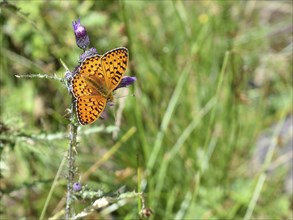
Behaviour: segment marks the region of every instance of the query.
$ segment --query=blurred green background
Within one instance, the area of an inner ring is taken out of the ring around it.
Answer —
[[[1,219],[32,219],[39,218],[56,174],[69,145],[69,110],[72,97],[61,83],[50,79],[28,78],[16,78],[15,75],[35,74],[44,73],[63,77],[66,72],[60,61],[61,58],[72,71],[78,64],[79,56],[82,52],[75,44],[72,22],[80,18],[90,37],[91,45],[101,54],[116,47],[126,46],[130,51],[130,63],[126,75],[137,77],[137,82],[118,96],[114,110],[108,110],[108,118],[79,129],[76,182],[98,161],[112,149],[115,143],[122,143],[118,150],[96,170],[90,174],[85,184],[92,189],[101,189],[107,192],[115,191],[124,185],[128,191],[141,190],[145,193],[146,204],[153,212],[152,219],[292,219],[292,178],[287,177],[292,170],[292,114],[292,1],[87,1],[6,1],[0,0],[1,36],[1,104],[0,133],[1,171]],[[51,217],[64,208],[64,198],[66,191],[67,165],[62,170],[45,212],[45,218]],[[102,216],[98,210],[87,219],[139,219],[137,199],[131,199],[125,204],[109,214]],[[93,201],[74,201],[73,208],[76,214]],[[120,138],[133,127],[136,131],[123,143]]]

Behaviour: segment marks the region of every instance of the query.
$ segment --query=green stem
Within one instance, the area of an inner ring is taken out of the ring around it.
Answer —
[[[74,125],[75,109],[73,105],[71,107],[71,116],[70,133],[70,144],[68,154],[68,166],[69,164],[68,171],[67,191],[66,200],[66,209],[65,207],[66,213],[66,218],[64,219],[68,220],[72,217],[70,215],[71,207],[72,188],[74,177],[75,165],[74,167],[76,151],[75,150],[77,145],[76,140],[77,134],[77,130],[78,126]]]

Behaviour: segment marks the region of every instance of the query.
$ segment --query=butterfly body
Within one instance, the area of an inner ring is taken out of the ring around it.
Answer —
[[[97,54],[89,57],[84,60],[79,67],[76,74],[73,77],[71,81],[71,91],[76,100],[76,107],[77,117],[81,125],[92,124],[100,115],[103,111],[105,107],[107,102],[113,101],[113,90],[118,86],[122,79],[126,71],[128,60],[128,50],[125,48],[117,48],[108,52],[101,56]]]

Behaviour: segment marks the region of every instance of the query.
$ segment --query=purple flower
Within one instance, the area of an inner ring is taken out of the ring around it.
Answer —
[[[73,191],[78,192],[82,189],[82,185],[80,183],[76,182],[73,184]]]
[[[126,87],[133,84],[136,80],[136,77],[124,76],[119,84],[116,88],[115,90],[123,87]]]
[[[90,41],[86,31],[86,28],[80,24],[80,19],[76,20],[78,21],[73,21],[72,23],[74,31],[74,32],[76,39],[76,43],[78,47],[84,50],[85,50],[88,45],[89,45]]]
[[[87,59],[89,57],[91,57],[97,55],[98,55],[96,48],[90,48],[90,49],[85,51],[84,53],[80,55],[79,62],[80,63],[84,62],[86,58]]]

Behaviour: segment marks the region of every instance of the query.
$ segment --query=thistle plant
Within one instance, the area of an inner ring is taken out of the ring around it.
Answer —
[[[124,76],[128,61],[128,50],[125,48],[118,48],[108,52],[103,55],[99,55],[96,48],[89,48],[90,40],[85,27],[80,23],[80,19],[71,23],[72,24],[77,46],[83,50],[83,53],[79,56],[78,64],[71,72],[64,64],[66,71],[63,78],[42,74],[20,75],[16,77],[24,77],[31,78],[35,77],[52,79],[60,81],[72,95],[72,104],[70,110],[70,132],[69,136],[70,142],[68,151],[66,157],[68,162],[67,179],[67,191],[66,196],[65,209],[55,214],[52,218],[56,218],[65,214],[65,219],[78,219],[89,215],[97,209],[103,208],[130,198],[140,198],[139,202],[140,216],[148,217],[153,212],[148,208],[146,208],[143,193],[134,191],[130,192],[126,192],[123,188],[113,193],[106,193],[99,189],[97,190],[89,188],[86,183],[89,175],[99,168],[100,164],[107,159],[118,150],[122,143],[126,141],[135,133],[135,129],[130,129],[112,149],[112,151],[95,164],[78,181],[76,173],[78,169],[75,163],[78,150],[77,138],[79,125],[84,125],[92,123],[98,119],[106,110],[106,106],[111,104],[114,99],[113,93],[118,89],[134,84],[136,77]],[[93,201],[90,206],[86,208],[81,212],[76,214],[73,208],[74,202],[81,199]],[[40,219],[43,219],[53,190],[55,186],[54,183],[43,209]],[[102,212],[109,214],[111,209],[106,208]]]

